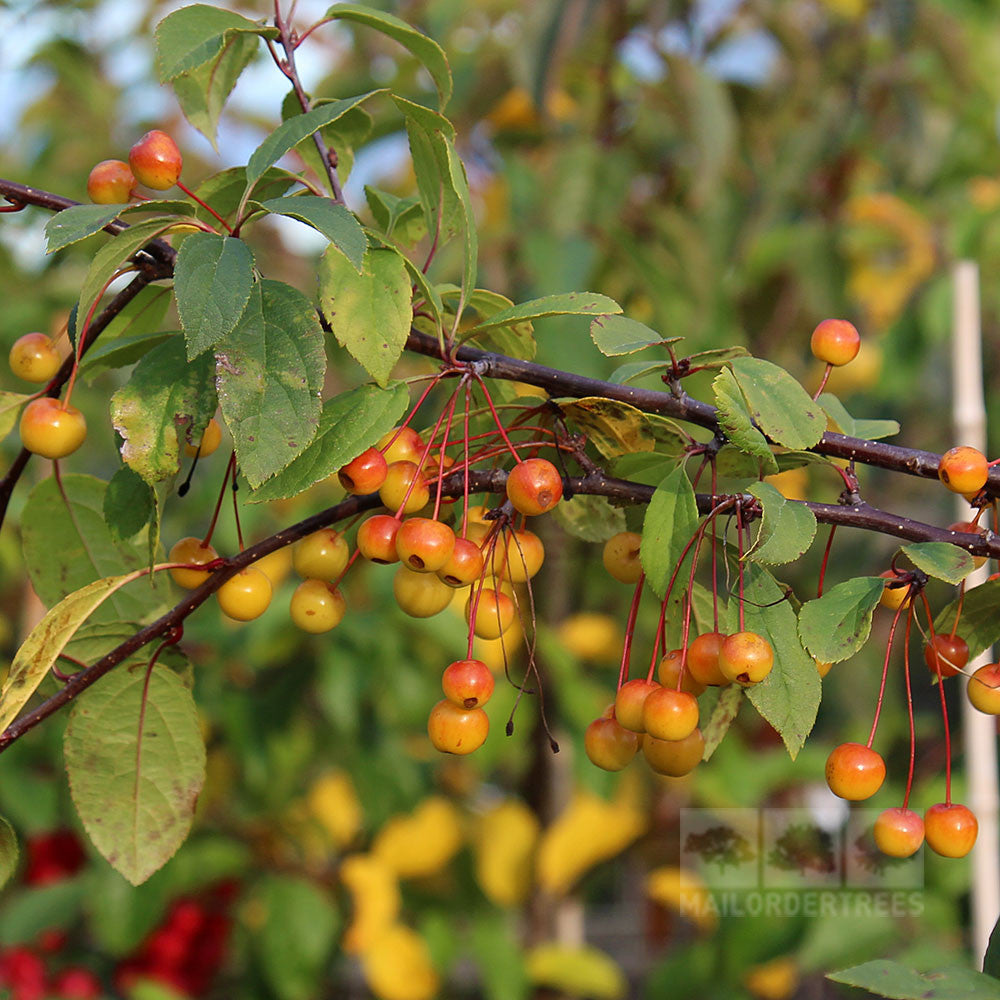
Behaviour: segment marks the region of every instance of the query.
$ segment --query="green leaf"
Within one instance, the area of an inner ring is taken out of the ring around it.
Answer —
[[[668,455],[678,458],[685,453],[690,443],[690,439],[676,422],[659,414],[645,413],[644,420],[647,431],[652,435],[654,443],[654,451],[662,455]]]
[[[903,1000],[1000,1000],[1000,982],[990,976],[962,967],[953,967],[921,973],[889,960],[875,960],[850,968],[827,974],[827,978],[837,982],[867,990],[879,996]]]
[[[654,345],[664,343],[664,338],[646,325],[622,315],[599,315],[591,321],[590,328],[591,338],[600,351],[607,356],[616,356],[630,354]],[[670,338],[674,341],[680,338]]]
[[[665,361],[661,362],[637,361],[624,364],[615,369],[609,377],[609,381],[622,385],[629,384],[654,373],[663,372],[669,367],[670,363]]]
[[[369,372],[379,385],[386,387],[392,370],[401,354],[410,330],[412,315],[410,280],[402,256],[392,249],[371,249],[365,256],[361,274],[357,272],[339,252],[327,251],[319,264],[319,297],[322,310],[336,339]]]
[[[281,1000],[308,1000],[319,995],[327,964],[340,923],[339,914],[330,897],[319,887],[305,879],[288,877],[268,876],[258,886],[254,897],[264,915],[264,921],[257,937],[255,951],[261,962],[265,977],[274,993]]]
[[[686,358],[692,369],[709,370],[720,369],[735,358],[748,356],[747,350],[741,346],[733,346],[729,347],[712,349],[693,353]]]
[[[112,671],[79,697],[69,718],[64,739],[66,765],[72,798],[89,837],[100,852],[132,885],[140,885],[167,862],[187,836],[204,779],[206,758],[196,706],[189,690],[175,672],[156,664],[149,673],[141,664]]]
[[[224,49],[234,34],[248,33],[257,36],[274,39],[278,37],[277,30],[218,7],[201,4],[194,4],[176,10],[159,22],[155,31],[156,69],[160,83],[170,82],[180,75],[192,72],[211,60],[215,60]]]
[[[483,330],[512,323],[552,316],[565,315],[604,315],[620,313],[622,308],[611,299],[603,295],[586,292],[574,292],[548,296],[523,303],[497,313],[484,322],[479,324],[465,336],[473,335]]]
[[[915,566],[929,576],[957,585],[975,569],[973,557],[966,550],[947,542],[927,542],[925,543],[913,543],[901,546],[901,550]]]
[[[365,190],[366,200],[377,225],[387,237],[394,237],[404,244],[411,244],[426,235],[426,220],[423,214],[419,197],[415,196],[401,198],[389,192],[367,186]]]
[[[804,503],[787,500],[771,483],[757,482],[748,487],[750,493],[760,501],[763,514],[760,530],[753,548],[746,555],[747,559],[772,565],[784,564],[796,560],[809,548],[816,534],[817,524],[814,514]]]
[[[262,178],[266,170],[300,142],[321,128],[330,124],[381,90],[375,90],[368,93],[320,105],[309,112],[289,119],[276,128],[252,154],[246,168],[247,192]]]
[[[654,487],[660,484],[667,475],[677,467],[677,461],[673,458],[657,452],[642,452],[623,455],[612,464],[613,475],[618,478]]]
[[[612,459],[628,454],[653,451],[654,441],[642,411],[626,403],[597,396],[583,398],[560,404],[560,408],[566,420],[580,429],[601,453],[604,457]]]
[[[14,829],[6,819],[0,817],[0,889],[8,882],[16,870],[19,857],[19,847]]]
[[[134,337],[144,334],[160,333],[173,297],[171,288],[160,285],[146,285],[132,299],[105,328],[97,345],[89,349],[83,363],[86,364],[99,347],[111,341],[126,337]]]
[[[833,423],[834,429],[846,435],[871,440],[877,440],[898,434],[900,429],[898,422],[893,420],[863,419],[858,421],[850,415],[840,400],[831,393],[822,393],[817,400]]]
[[[41,933],[50,930],[68,930],[79,922],[85,887],[81,879],[68,879],[52,884],[29,888],[21,891],[14,890],[5,898],[4,905],[0,910],[0,943],[4,946],[21,944],[35,946]]]
[[[207,233],[193,233],[186,238],[179,249],[175,266],[174,285],[178,309],[187,345],[187,358],[191,360],[222,341],[237,325],[249,299],[255,280],[253,254],[244,240]]]
[[[730,364],[748,407],[751,417],[760,429],[771,441],[789,448],[803,450],[816,446],[826,429],[826,416],[824,411],[786,371],[770,362],[751,357],[735,358]]]
[[[312,303],[301,293],[287,284],[267,279],[256,284],[239,325],[216,349],[216,377],[222,413],[233,435],[239,467],[253,489],[284,468],[308,447],[318,427],[321,410],[320,393],[324,382],[326,366],[323,334]]]
[[[247,190],[247,176],[245,167],[240,166],[229,168],[209,177],[195,189],[195,193],[223,217],[229,219],[240,207]],[[297,174],[279,167],[269,167],[254,186],[257,199],[265,199],[282,196],[293,184],[302,184],[301,179]],[[203,209],[195,208],[200,217],[207,216],[206,222],[212,218]]]
[[[450,69],[444,52],[434,40],[419,32],[404,21],[389,13],[359,4],[341,3],[329,8],[325,16],[330,19],[347,21],[372,27],[396,41],[409,51],[424,65],[434,82],[439,96],[439,107],[443,110],[452,95],[452,81]]]
[[[821,681],[814,661],[805,651],[800,643],[795,612],[785,595],[785,591],[765,569],[751,564],[744,578],[745,614],[745,628],[767,638],[774,651],[774,667],[763,681],[746,689],[747,696],[757,710],[781,735],[790,756],[794,759],[803,745],[815,722],[821,696]]]
[[[554,512],[563,529],[569,534],[589,542],[604,542],[614,535],[626,530],[626,521],[624,512],[621,508],[615,507],[604,497],[580,494],[557,505]]]
[[[748,406],[734,374],[729,368],[723,368],[712,382],[719,424],[729,441],[734,447],[756,459],[760,472],[766,475],[778,472],[778,467],[770,446],[761,431],[753,426]]]
[[[45,226],[45,233],[47,241],[47,253],[50,254],[82,240],[102,230],[119,216],[126,205],[102,205],[81,204],[70,207],[58,212],[49,219]]]
[[[81,373],[87,380],[88,384],[105,372],[135,364],[155,347],[176,336],[178,340],[184,339],[181,331],[177,331],[122,337],[105,343],[102,337],[93,348],[89,350],[80,369]]]
[[[133,470],[128,465],[122,465],[109,481],[105,494],[103,513],[111,535],[118,541],[134,537],[148,522],[153,510],[153,495],[150,486]]]
[[[806,602],[799,612],[799,634],[803,643],[813,657],[822,662],[836,663],[849,658],[866,643],[871,629],[872,614],[883,592],[885,581],[879,577],[859,577],[836,585],[819,598]]]
[[[123,439],[121,454],[124,461],[150,486],[169,478],[179,471],[180,443],[177,432],[203,427],[215,412],[217,405],[214,358],[207,352],[188,362],[181,338],[174,337],[150,351],[140,360],[127,383],[111,397],[111,421]]]
[[[130,542],[115,541],[104,519],[105,483],[91,476],[63,473],[60,484],[53,476],[42,480],[29,495],[21,516],[22,545],[29,576],[40,599],[49,607],[96,580],[139,570],[147,564],[144,551]],[[157,579],[112,594],[106,604],[93,614],[94,621],[143,620],[162,609],[169,591],[167,584]]]
[[[463,335],[463,341],[477,345],[485,350],[492,351],[523,360],[532,360],[535,356],[537,347],[535,342],[533,326],[529,320],[491,328],[478,335]],[[474,289],[466,300],[466,315],[472,310],[483,320],[511,307],[512,301],[504,295],[485,289]],[[461,296],[461,290],[455,286],[443,286],[441,290],[441,298],[445,303],[458,302]]]
[[[249,498],[252,503],[291,498],[335,473],[395,426],[407,408],[409,395],[405,385],[398,383],[388,389],[364,385],[325,401],[318,431],[310,445],[282,471],[255,490]]]
[[[364,232],[354,215],[347,209],[328,198],[311,195],[295,195],[264,201],[262,205],[267,211],[299,220],[319,231],[360,271],[368,242]]]
[[[143,575],[145,571],[136,571],[128,574],[98,580],[69,595],[49,610],[28,636],[16,654],[0,691],[0,731],[6,728],[15,718],[45,677],[78,628],[109,598],[124,586]]]
[[[973,659],[991,646],[1000,642],[1000,580],[989,581],[966,592],[956,632],[969,645],[969,660]],[[935,619],[935,631],[950,634],[960,599],[956,599],[940,611]]]
[[[704,760],[710,759],[735,721],[743,701],[744,690],[739,684],[733,684],[721,689],[707,722],[701,728],[705,743]]]
[[[31,395],[9,392],[0,390],[0,438],[6,436],[13,428],[17,422],[21,408],[31,399]]]
[[[259,48],[259,41],[255,34],[244,32],[232,32],[227,36],[221,49],[208,61],[187,73],[176,76],[171,82],[184,114],[193,127],[205,135],[216,149],[218,121],[225,104],[243,71],[255,56]]]
[[[656,489],[645,514],[640,551],[640,558],[649,585],[656,595],[663,598],[669,581],[678,563],[681,553],[691,540],[699,526],[699,519],[696,500],[690,481],[683,467],[678,467],[663,480]]]

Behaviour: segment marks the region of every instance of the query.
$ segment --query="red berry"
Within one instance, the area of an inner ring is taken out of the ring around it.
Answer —
[[[512,504],[520,513],[532,516],[537,516],[553,509],[558,503],[563,493],[562,478],[554,465],[546,459],[532,458],[520,462],[509,474],[506,486],[507,495]]]
[[[485,663],[477,659],[466,659],[453,662],[445,670],[442,677],[442,689],[447,699],[465,710],[483,706],[489,699],[494,689],[493,675]]]
[[[838,796],[847,800],[856,801],[867,799],[877,792],[883,783],[886,773],[885,762],[877,752],[866,746],[855,742],[848,742],[835,747],[829,756],[826,765],[826,780],[831,790]]]
[[[70,830],[59,830],[29,837],[25,845],[27,864],[24,875],[24,884],[37,887],[67,878],[77,873],[85,865],[85,853],[79,838]]]
[[[457,588],[471,585],[482,576],[484,561],[482,551],[476,543],[466,538],[456,538],[451,555],[446,563],[437,572],[438,577],[450,587]]]
[[[612,717],[602,717],[590,723],[584,734],[584,743],[587,756],[594,765],[608,771],[620,771],[631,761],[637,752],[640,738],[638,734],[624,728]]]
[[[946,634],[938,633],[933,638],[924,648],[924,658],[930,672],[935,676],[939,674],[945,678],[958,674],[966,666],[969,656],[969,648],[964,639],[957,635],[953,636]]]
[[[912,810],[896,807],[884,810],[875,821],[873,834],[876,845],[880,851],[890,857],[903,858],[912,856],[922,845],[924,838],[924,823],[920,816]]]
[[[967,695],[970,702],[977,710],[989,715],[1000,715],[1000,663],[992,663],[978,668],[969,680],[967,687]]]
[[[388,464],[385,457],[379,449],[372,446],[339,470],[338,477],[340,483],[350,495],[369,495],[378,491],[385,480]]]
[[[719,649],[718,662],[720,671],[727,680],[736,682],[744,686],[755,684],[764,679],[771,671],[773,664],[773,651],[768,641],[756,633],[750,632],[740,632],[726,637]]]
[[[687,738],[697,727],[699,719],[699,708],[697,700],[694,696],[684,691],[659,686],[651,692],[644,701],[642,723],[646,733],[656,738],[675,742]]]
[[[396,546],[396,539],[401,523],[397,518],[389,515],[374,515],[363,522],[359,527],[356,540],[357,547],[363,557],[373,562],[381,564],[390,564],[398,561]]]
[[[396,538],[396,548],[399,559],[412,571],[432,573],[444,567],[451,555],[455,544],[455,535],[448,525],[434,519],[421,517],[413,517],[404,521],[398,531]]]
[[[440,751],[460,755],[465,755],[471,753],[480,747],[487,737],[489,729],[489,720],[482,708],[465,709],[454,704],[447,699],[442,699],[433,707],[428,720],[428,733],[434,747]]]
[[[182,158],[180,152],[173,139],[163,131],[151,130],[132,146],[129,153],[129,165],[135,178],[142,184],[155,190],[165,190],[175,185],[180,177],[182,166]]]
[[[945,857],[958,858],[966,856],[974,845],[978,834],[978,823],[974,814],[965,805],[940,803],[930,807],[925,813],[924,821],[926,844],[936,853]]]
[[[856,357],[860,349],[860,336],[855,326],[846,320],[828,319],[818,323],[811,336],[811,350],[815,357],[828,364],[839,367],[848,363]]]
[[[681,777],[691,772],[704,757],[705,743],[701,729],[695,729],[688,737],[679,741],[660,740],[647,734],[642,737],[642,748],[644,756],[652,769],[657,773],[673,777]]]
[[[954,522],[948,526],[948,530],[965,534],[975,534],[985,539],[988,535],[986,528],[973,522]],[[977,569],[984,565],[987,557],[979,555],[972,555],[974,566]]]
[[[989,466],[986,457],[976,449],[968,446],[960,446],[951,449],[944,454],[939,461],[938,472],[939,479],[953,492],[963,494],[971,494],[978,493],[986,483],[989,472]]]
[[[84,442],[87,432],[86,420],[80,410],[51,397],[40,397],[27,404],[22,413],[19,426],[22,445],[30,452],[52,459],[60,459],[76,451]]]
[[[78,967],[66,968],[52,979],[51,992],[62,1000],[100,1000],[104,993],[101,983],[95,975],[87,969]]]
[[[710,632],[699,635],[689,644],[687,658],[687,668],[694,680],[703,686],[725,686],[731,682],[719,668],[719,654],[726,636],[718,632]]]
[[[88,197],[96,204],[123,204],[129,201],[136,183],[135,178],[127,163],[116,159],[108,159],[97,163],[92,169],[88,177],[87,186]]]
[[[637,733],[644,733],[643,713],[646,699],[661,686],[654,681],[648,681],[644,678],[636,678],[623,684],[617,693],[615,701],[615,716],[619,724],[624,728]]]

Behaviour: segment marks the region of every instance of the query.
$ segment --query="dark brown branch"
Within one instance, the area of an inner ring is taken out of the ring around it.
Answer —
[[[380,506],[378,496],[350,498],[278,532],[231,558],[204,583],[158,620],[146,626],[89,667],[73,675],[57,693],[9,726],[0,736],[0,752],[48,717],[69,703],[83,691],[150,642],[164,636],[180,624],[236,573],[267,555],[315,531]],[[863,504],[848,506],[806,503],[820,522],[877,531],[912,541],[941,541],[956,544],[973,554],[1000,558],[1000,538],[991,534],[987,537],[954,532],[907,519]],[[645,504],[652,498],[654,487],[613,478],[596,470],[583,477],[570,478],[566,483],[574,494],[598,495],[617,500]],[[508,473],[495,469],[487,472],[472,472],[469,477],[470,491],[503,494]],[[459,470],[449,474],[442,482],[442,494],[458,497],[465,492],[464,473]],[[706,514],[716,506],[719,498],[697,494],[699,512]]]

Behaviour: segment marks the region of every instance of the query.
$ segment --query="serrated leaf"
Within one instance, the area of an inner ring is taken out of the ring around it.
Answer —
[[[747,697],[762,717],[781,735],[790,757],[795,758],[814,725],[821,697],[821,682],[814,660],[804,650],[800,641],[795,611],[785,596],[785,592],[768,572],[759,566],[750,565],[744,577],[745,615],[745,629],[755,632],[768,640],[774,652],[774,667],[764,680],[746,689]]]
[[[902,1000],[1000,1000],[1000,983],[992,977],[967,968],[956,967],[924,972],[919,972],[889,960],[874,960],[849,968],[827,974],[827,978],[837,982],[867,990],[879,996]]]
[[[151,488],[136,472],[127,465],[122,465],[112,477],[105,492],[103,512],[106,523],[113,538],[123,540],[134,537],[148,522],[153,510],[153,497]]]
[[[676,459],[658,452],[641,452],[622,456],[613,463],[612,468],[613,475],[617,478],[654,487],[659,485],[663,480],[677,465]]]
[[[744,689],[735,683],[721,689],[707,721],[701,728],[705,743],[704,760],[709,760],[722,741],[738,714],[744,698]]]
[[[243,32],[231,32],[226,36],[219,51],[204,64],[188,72],[174,77],[171,82],[184,114],[193,127],[205,135],[217,150],[216,141],[218,122],[225,104],[243,71],[255,56],[259,48],[259,40],[255,33]]]
[[[392,237],[398,225],[406,231],[399,237],[403,243],[412,242],[414,235],[417,240],[426,234],[426,224],[421,209],[420,198],[413,196],[403,198],[370,186],[365,186],[366,200],[377,225],[387,237]],[[411,221],[419,217],[419,228],[415,233],[410,230]]]
[[[321,128],[330,124],[349,111],[381,90],[375,90],[364,94],[324,104],[306,113],[287,120],[277,127],[252,154],[246,168],[246,183],[248,192],[272,165],[295,146]]]
[[[568,534],[589,542],[604,542],[616,534],[626,530],[626,521],[624,511],[620,508],[615,507],[604,497],[580,494],[557,505],[554,512],[558,521]]]
[[[174,276],[174,286],[178,310],[185,336],[188,361],[221,342],[238,324],[248,301],[255,281],[253,253],[243,240],[209,233],[193,233],[186,238],[178,251]]]
[[[720,369],[735,358],[748,356],[748,352],[744,347],[738,346],[712,349],[693,353],[686,358],[692,369],[696,368],[702,370],[713,370]]]
[[[135,364],[155,347],[174,337],[182,340],[183,334],[179,331],[121,337],[104,344],[103,338],[87,353],[80,371],[90,385],[95,379],[107,371]]]
[[[771,441],[789,448],[803,450],[811,448],[818,443],[826,429],[826,415],[821,406],[808,395],[803,387],[784,370],[770,362],[750,356],[733,359],[730,366],[746,401],[751,418]]]
[[[664,343],[664,338],[646,325],[622,315],[601,315],[594,318],[590,325],[591,338],[600,351],[607,356],[618,356],[633,353],[653,345]],[[681,338],[670,338],[671,342]]]
[[[699,519],[696,500],[690,481],[683,467],[677,467],[658,485],[647,508],[643,524],[640,557],[649,586],[657,596],[664,598],[669,581],[678,563],[681,553],[691,540],[699,526]],[[684,559],[690,559],[690,552]]]
[[[62,599],[98,579],[124,574],[140,569],[147,564],[144,552],[130,542],[115,541],[104,519],[105,483],[91,476],[63,473],[60,484],[54,477],[45,478],[30,493],[21,516],[22,541],[25,563],[34,588],[42,602],[51,607]],[[112,594],[107,603],[94,613],[94,621],[123,620],[141,620],[163,608],[169,587],[157,578]]]
[[[568,422],[579,428],[605,457],[612,459],[623,455],[654,450],[654,441],[642,411],[628,404],[602,397],[585,397],[560,404],[560,409]]]
[[[157,75],[161,83],[166,83],[183,74],[189,73],[218,57],[232,35],[243,33],[274,39],[278,37],[277,29],[269,27],[222,8],[203,4],[193,4],[174,11],[158,23],[155,33]]]
[[[146,668],[139,666],[112,671],[78,698],[67,725],[64,741],[67,772],[73,801],[91,840],[107,861],[133,885],[139,885],[167,862],[188,834],[205,774],[205,753],[196,706],[189,690],[175,672],[156,664],[151,670],[146,691]]]
[[[11,431],[18,420],[21,408],[31,399],[31,395],[9,392],[0,390],[0,437],[4,437]]]
[[[962,602],[961,613],[956,632],[969,645],[969,660],[973,659],[990,647],[1000,642],[1000,580],[989,581],[967,591]],[[937,614],[934,627],[936,632],[951,633],[960,598],[950,603]]]
[[[495,314],[485,321],[479,324],[463,336],[470,336],[489,328],[528,320],[532,321],[545,317],[563,315],[604,315],[621,313],[621,307],[610,298],[596,293],[582,292],[575,292],[548,296],[519,304]]]
[[[45,677],[78,628],[107,600],[118,590],[143,575],[145,571],[135,571],[127,574],[97,580],[64,598],[48,611],[27,637],[16,654],[0,691],[0,732],[10,725]]]
[[[732,446],[755,458],[760,474],[769,475],[778,471],[777,463],[765,436],[753,424],[748,406],[734,374],[729,368],[723,368],[712,382],[719,424]]]
[[[222,413],[233,436],[239,467],[253,489],[258,487],[304,451],[315,436],[322,407],[320,399],[326,368],[323,334],[311,301],[287,284],[267,279],[256,284],[239,325],[216,349],[216,377]],[[345,260],[343,265],[353,273]]]
[[[748,489],[750,493],[760,501],[763,513],[761,527],[754,546],[746,555],[748,560],[774,565],[789,563],[799,558],[810,546],[815,536],[817,528],[816,518],[810,509],[803,503],[787,500],[772,484],[761,482],[752,484]]]
[[[859,577],[836,585],[820,597],[805,603],[799,613],[799,634],[806,649],[819,661],[835,663],[847,659],[861,648],[867,640],[871,630],[872,614],[884,589],[885,581],[879,577]]]
[[[8,882],[18,867],[19,849],[17,838],[13,828],[7,820],[0,816],[0,889]]]
[[[207,178],[195,191],[199,198],[206,202],[219,214],[228,219],[236,213],[247,191],[247,179],[245,166],[229,168]],[[302,183],[301,178],[291,171],[272,166],[268,168],[254,186],[257,199],[266,199],[283,195],[293,185]],[[195,208],[199,216],[205,209]],[[210,215],[206,221],[210,221]]]
[[[329,7],[325,17],[335,20],[343,20],[372,27],[396,41],[408,50],[424,65],[434,82],[439,96],[439,107],[443,110],[452,95],[452,81],[450,69],[444,52],[434,40],[418,31],[406,22],[384,11],[358,4],[342,3]]]
[[[817,400],[833,423],[833,429],[848,436],[859,437],[868,440],[877,440],[898,434],[900,429],[898,422],[893,420],[866,419],[858,420],[851,416],[837,396],[830,393],[822,393]]]
[[[926,542],[924,543],[912,543],[901,546],[901,550],[915,566],[929,576],[957,585],[975,569],[974,559],[966,550],[946,542]]]
[[[82,240],[100,231],[117,218],[126,205],[102,205],[80,204],[59,211],[49,219],[45,226],[47,245],[46,253],[50,254]]]
[[[295,195],[265,201],[261,204],[267,211],[296,219],[309,225],[321,233],[360,271],[368,242],[364,232],[354,215],[347,209],[328,198],[311,195]]]
[[[372,386],[361,386],[331,399],[325,403],[316,436],[307,448],[286,468],[255,490],[249,498],[252,503],[290,498],[336,472],[394,427],[407,408],[409,397],[406,386],[400,383],[386,390]]]
[[[657,414],[645,413],[644,420],[646,429],[652,437],[654,442],[654,451],[674,457],[679,457],[685,453],[690,443],[690,438],[675,421]]]
[[[319,297],[322,310],[335,337],[381,386],[385,387],[409,335],[412,314],[410,282],[402,255],[391,249],[370,249],[365,257],[361,273],[357,272],[340,253],[327,250],[319,265]]]
[[[477,345],[485,350],[492,351],[523,360],[534,359],[537,348],[532,322],[525,321],[492,328],[479,335],[466,337],[466,342]],[[485,289],[475,289],[468,297],[466,303],[466,315],[473,310],[482,320],[511,307],[512,301],[501,294]],[[453,285],[439,286],[442,300],[445,304],[456,303],[455,308],[461,296],[461,289]]]
[[[204,426],[217,409],[214,359],[208,352],[188,362],[182,340],[174,337],[150,351],[140,360],[127,383],[111,397],[111,421],[123,439],[121,450],[122,460],[152,486],[175,475],[179,468],[180,444],[178,433]]]
[[[105,328],[98,343],[89,349],[83,363],[86,364],[97,349],[111,341],[127,336],[135,337],[141,334],[159,333],[172,300],[172,293],[169,287],[148,284],[137,293]]]

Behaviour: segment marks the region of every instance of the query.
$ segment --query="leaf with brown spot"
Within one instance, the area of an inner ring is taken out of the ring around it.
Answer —
[[[559,405],[567,421],[581,430],[606,458],[615,458],[623,455],[654,450],[655,440],[643,413],[632,405],[600,397],[586,397]]]

